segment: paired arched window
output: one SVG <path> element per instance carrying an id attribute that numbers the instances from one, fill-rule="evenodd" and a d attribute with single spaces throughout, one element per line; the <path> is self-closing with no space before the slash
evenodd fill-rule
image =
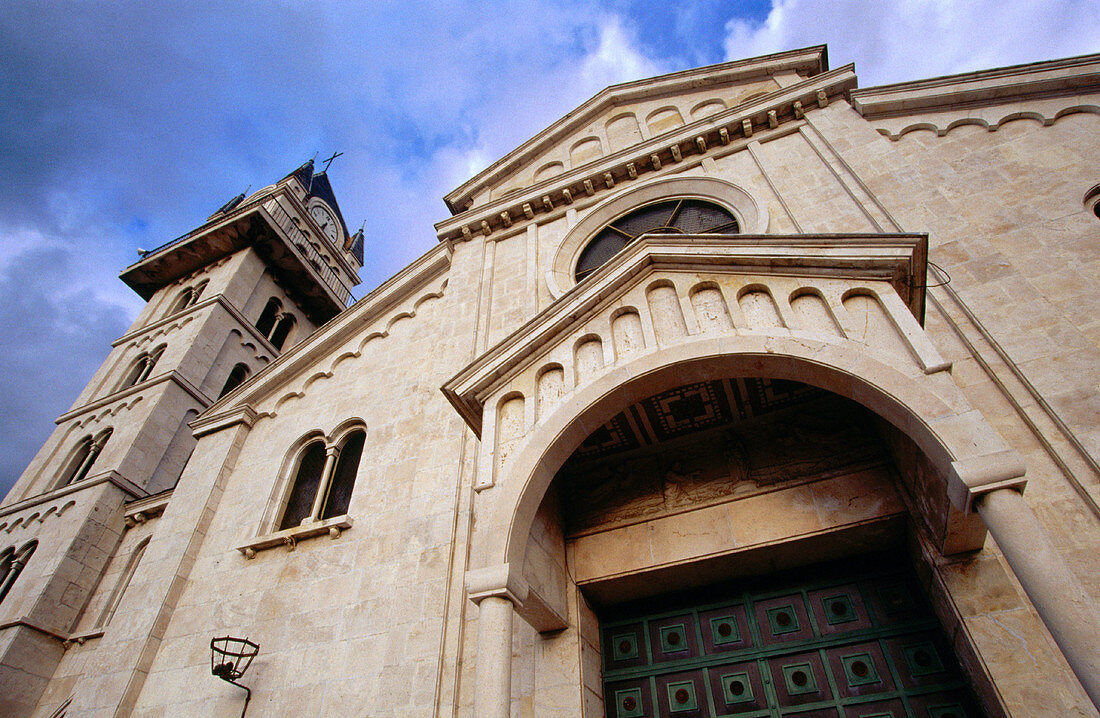
<path id="1" fill-rule="evenodd" d="M 250 371 L 247 365 L 243 363 L 238 363 L 232 369 L 218 397 L 220 399 L 243 383 L 248 378 Z"/>
<path id="2" fill-rule="evenodd" d="M 306 523 L 345 515 L 348 509 L 365 441 L 365 431 L 357 429 L 343 436 L 338 443 L 327 445 L 320 439 L 311 442 L 302 449 L 295 463 L 293 481 L 282 517 L 278 527 L 280 531 Z"/>
<path id="3" fill-rule="evenodd" d="M 295 320 L 293 315 L 283 310 L 282 304 L 277 298 L 271 298 L 265 307 L 256 325 L 257 330 L 272 343 L 275 348 L 281 350 L 295 324 Z"/>
<path id="4" fill-rule="evenodd" d="M 12 587 L 38 545 L 38 540 L 34 539 L 24 544 L 18 550 L 13 546 L 0 551 L 0 602 L 2 602 Z"/>
<path id="5" fill-rule="evenodd" d="M 616 254 L 642 234 L 653 233 L 696 234 L 721 233 L 736 233 L 740 231 L 736 218 L 726 209 L 714 203 L 695 198 L 678 198 L 664 200 L 638 208 L 609 223 L 594 236 L 580 254 L 574 274 L 576 281 L 580 281 L 607 262 Z"/>
<path id="6" fill-rule="evenodd" d="M 157 362 L 165 350 L 165 345 L 161 345 L 152 351 L 141 355 L 134 361 L 119 387 L 120 390 L 140 383 L 146 380 L 151 374 Z"/>
<path id="7" fill-rule="evenodd" d="M 174 301 L 168 314 L 174 314 L 196 303 L 205 289 L 209 280 L 204 280 L 193 287 L 189 287 L 182 290 L 175 301 Z"/>
<path id="8" fill-rule="evenodd" d="M 109 428 L 94 436 L 87 436 L 81 439 L 62 472 L 57 487 L 65 486 L 82 480 L 87 477 L 96 459 L 114 430 Z"/>
<path id="9" fill-rule="evenodd" d="M 281 350 L 295 324 L 294 316 L 290 314 L 284 314 L 277 323 L 269 338 L 273 346 L 277 349 Z"/>

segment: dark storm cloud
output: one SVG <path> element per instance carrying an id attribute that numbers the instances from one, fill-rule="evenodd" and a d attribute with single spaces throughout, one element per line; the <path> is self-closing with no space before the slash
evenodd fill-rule
<path id="1" fill-rule="evenodd" d="M 273 183 L 316 153 L 345 152 L 329 172 L 349 226 L 367 222 L 368 239 L 359 297 L 436 243 L 431 225 L 445 217 L 442 195 L 608 84 L 722 60 L 828 41 L 833 59 L 852 57 L 866 70 L 882 68 L 873 81 L 892 82 L 891 72 L 947 72 L 1019 62 L 1022 50 L 1054 57 L 1067 48 L 1094 47 L 1100 34 L 1094 0 L 1047 3 L 925 0 L 877 3 L 804 0 L 698 0 L 673 4 L 628 0 L 526 0 L 522 3 L 406 0 L 359 3 L 288 0 L 257 3 L 8 2 L 0 14 L 0 337 L 0 495 L 30 458 L 142 304 L 117 278 L 118 271 L 136 259 L 137 247 L 151 248 L 188 231 L 236 193 Z M 982 32 L 987 17 L 996 18 L 996 32 Z"/>
<path id="2" fill-rule="evenodd" d="M 0 353 L 0 394 L 4 402 L 0 412 L 0 433 L 5 449 L 0 454 L 0 488 L 6 492 L 11 480 L 19 475 L 53 427 L 53 419 L 67 409 L 93 373 L 104 353 L 104 338 L 115 337 L 124 332 L 130 320 L 126 308 L 98 300 L 91 291 L 83 290 L 58 298 L 56 285 L 68 283 L 79 270 L 71 256 L 61 249 L 33 249 L 21 254 L 0 273 L 0 324 L 5 334 L 5 348 Z"/>
<path id="3" fill-rule="evenodd" d="M 368 220 L 370 234 L 360 296 L 435 243 L 431 224 L 446 216 L 441 196 L 454 185 L 609 82 L 618 82 L 662 69 L 638 58 L 618 20 L 575 2 L 531 2 L 508 11 L 496 3 L 297 3 L 41 3 L 11 3 L 0 16 L 0 326 L 6 341 L 0 344 L 0 494 L 4 493 L 53 428 L 52 418 L 65 411 L 142 305 L 117 279 L 118 271 L 136 259 L 137 247 L 152 248 L 194 227 L 229 198 L 251 185 L 253 190 L 276 181 L 315 153 L 345 152 L 330 173 L 350 226 Z"/>

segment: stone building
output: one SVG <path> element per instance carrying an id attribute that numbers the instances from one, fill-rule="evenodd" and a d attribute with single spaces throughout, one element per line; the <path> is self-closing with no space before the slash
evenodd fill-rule
<path id="1" fill-rule="evenodd" d="M 327 716 L 858 716 L 1095 715 L 1100 695 L 1100 558 L 1100 288 L 1100 54 L 861 90 L 852 65 L 829 70 L 825 47 L 812 47 L 610 87 L 447 195 L 436 247 L 346 309 L 366 247 L 387 241 L 385 228 L 349 235 L 328 179 L 309 163 L 252 196 L 235 198 L 195 231 L 146 254 L 120 277 L 149 302 L 0 506 L 0 714 L 8 716 Z M 236 687 L 235 661 L 212 655 L 211 639 L 231 636 L 260 646 Z"/>

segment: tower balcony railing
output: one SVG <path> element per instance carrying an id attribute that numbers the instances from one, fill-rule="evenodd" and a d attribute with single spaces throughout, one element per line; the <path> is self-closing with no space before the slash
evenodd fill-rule
<path id="1" fill-rule="evenodd" d="M 326 298 L 315 297 L 322 305 L 332 304 L 331 308 L 320 310 L 329 317 L 332 310 L 346 307 L 351 295 L 351 285 L 331 266 L 308 233 L 300 225 L 301 208 L 296 212 L 286 207 L 283 198 L 267 193 L 239 206 L 226 215 L 217 216 L 198 228 L 151 250 L 142 252 L 141 259 L 122 272 L 122 279 L 147 299 L 155 289 L 228 251 L 233 251 L 251 243 L 259 249 L 273 240 L 285 249 L 278 250 L 269 258 L 306 282 L 300 288 L 311 297 L 319 290 Z M 190 243 L 188 252 L 170 252 L 166 251 Z M 334 247 L 332 255 L 340 259 Z M 322 237 L 320 241 L 328 243 L 329 239 Z M 312 281 L 315 290 L 307 288 Z"/>
<path id="2" fill-rule="evenodd" d="M 269 215 L 274 223 L 284 232 L 291 244 L 320 276 L 323 282 L 339 297 L 340 301 L 346 304 L 351 295 L 351 289 L 327 263 L 322 255 L 313 245 L 308 235 L 299 226 L 275 197 L 264 203 L 263 208 Z"/>

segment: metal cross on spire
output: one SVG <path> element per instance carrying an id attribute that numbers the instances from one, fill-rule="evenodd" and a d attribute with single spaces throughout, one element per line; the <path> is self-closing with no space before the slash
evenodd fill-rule
<path id="1" fill-rule="evenodd" d="M 325 166 L 322 172 L 327 172 L 327 170 L 332 161 L 343 154 L 342 152 L 335 152 L 332 156 L 324 161 Z"/>

